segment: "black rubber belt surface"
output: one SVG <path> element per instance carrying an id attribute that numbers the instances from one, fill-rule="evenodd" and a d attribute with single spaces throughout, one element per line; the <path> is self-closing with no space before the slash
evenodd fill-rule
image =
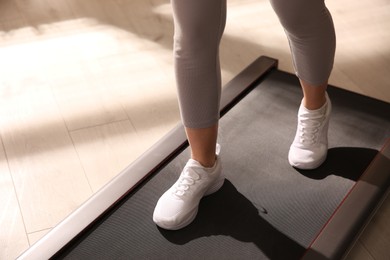
<path id="1" fill-rule="evenodd" d="M 295 133 L 297 110 L 302 96 L 298 81 L 295 76 L 275 70 L 230 111 L 221 120 L 219 138 L 226 182 L 220 191 L 202 200 L 196 220 L 190 226 L 178 231 L 166 231 L 158 228 L 152 221 L 152 213 L 157 200 L 176 180 L 189 156 L 188 148 L 165 167 L 137 189 L 86 234 L 71 248 L 58 257 L 69 259 L 299 259 L 304 252 L 384 143 L 386 138 L 390 136 L 390 124 L 388 116 L 389 104 L 368 98 L 335 88 L 330 88 L 328 92 L 333 104 L 333 110 L 329 133 L 330 150 L 327 161 L 318 169 L 310 171 L 299 171 L 288 165 L 287 158 L 288 150 Z"/>

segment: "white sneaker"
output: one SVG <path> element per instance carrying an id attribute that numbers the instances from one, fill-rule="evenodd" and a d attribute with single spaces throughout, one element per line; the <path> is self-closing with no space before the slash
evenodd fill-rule
<path id="1" fill-rule="evenodd" d="M 307 110 L 301 103 L 298 113 L 298 124 L 296 134 L 293 142 L 289 150 L 288 159 L 291 166 L 301 169 L 314 169 L 320 166 L 326 159 L 328 148 L 328 137 L 327 139 L 329 122 L 331 110 L 331 101 L 326 93 L 326 102 L 320 109 L 314 110 Z"/>
<path id="2" fill-rule="evenodd" d="M 191 223 L 197 215 L 199 203 L 202 197 L 209 195 L 219 190 L 222 186 L 224 182 L 224 176 L 222 173 L 222 169 L 220 159 L 218 155 L 218 150 L 216 164 L 211 168 L 205 168 L 198 162 L 192 159 L 188 161 L 176 183 L 162 195 L 156 205 L 153 216 L 153 221 L 162 228 L 172 230 L 180 229 Z"/>

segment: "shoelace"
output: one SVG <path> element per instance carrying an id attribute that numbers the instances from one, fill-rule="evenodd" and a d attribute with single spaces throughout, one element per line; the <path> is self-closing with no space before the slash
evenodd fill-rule
<path id="1" fill-rule="evenodd" d="M 303 118 L 300 121 L 299 127 L 300 131 L 300 142 L 304 145 L 310 145 L 314 144 L 317 140 L 319 128 L 324 120 L 324 115 L 321 113 L 312 113 L 308 114 L 302 115 Z"/>
<path id="2" fill-rule="evenodd" d="M 200 176 L 193 170 L 189 168 L 186 168 L 181 176 L 177 185 L 176 185 L 174 190 L 173 193 L 179 197 L 184 195 L 190 188 L 190 186 L 194 185 L 196 181 L 200 179 Z"/>

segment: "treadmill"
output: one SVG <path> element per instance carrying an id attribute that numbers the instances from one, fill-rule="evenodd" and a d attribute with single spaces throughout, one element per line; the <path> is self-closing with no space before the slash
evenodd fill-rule
<path id="1" fill-rule="evenodd" d="M 189 150 L 183 126 L 178 125 L 77 209 L 21 255 L 19 259 L 315 259 L 340 259 L 344 258 L 363 229 L 389 192 L 390 178 L 390 104 L 329 85 L 328 91 L 333 107 L 329 130 L 329 147 L 327 159 L 319 168 L 312 170 L 301 170 L 291 167 L 287 160 L 288 151 L 296 130 L 296 115 L 302 96 L 297 76 L 278 70 L 278 61 L 269 57 L 261 56 L 241 72 L 224 87 L 221 102 L 221 116 L 218 142 L 221 146 L 221 156 L 226 180 L 219 191 L 202 199 L 197 217 L 189 226 L 177 231 L 164 230 L 155 225 L 152 220 L 153 211 L 158 199 L 176 180 L 189 157 Z"/>

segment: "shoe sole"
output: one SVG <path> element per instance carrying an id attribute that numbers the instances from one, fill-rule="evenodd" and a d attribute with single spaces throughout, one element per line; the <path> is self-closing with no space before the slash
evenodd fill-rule
<path id="1" fill-rule="evenodd" d="M 321 166 L 325 161 L 327 157 L 326 156 L 320 160 L 316 161 L 315 163 L 307 164 L 303 164 L 301 165 L 292 163 L 289 158 L 289 164 L 293 167 L 302 170 L 313 170 Z"/>

